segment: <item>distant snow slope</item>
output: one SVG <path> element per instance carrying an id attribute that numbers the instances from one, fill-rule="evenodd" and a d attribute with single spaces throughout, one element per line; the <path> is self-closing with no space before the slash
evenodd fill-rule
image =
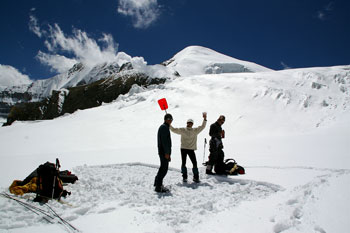
<path id="1" fill-rule="evenodd" d="M 190 46 L 179 52 L 171 59 L 163 63 L 163 65 L 147 65 L 147 62 L 141 57 L 132 57 L 122 51 L 118 53 L 115 61 L 96 64 L 91 67 L 81 63 L 76 64 L 69 70 L 47 79 L 32 81 L 26 75 L 22 75 L 16 70 L 10 67 L 0 66 L 0 104 L 5 104 L 7 108 L 3 110 L 2 114 L 7 116 L 10 106 L 20 102 L 25 102 L 29 101 L 34 102 L 39 101 L 51 95 L 53 90 L 57 90 L 91 83 L 104 78 L 113 77 L 119 77 L 128 73 L 144 73 L 150 77 L 165 78 L 171 78 L 178 74 L 184 76 L 206 74 L 233 73 L 250 72 L 271 71 L 271 70 L 253 63 L 239 60 L 219 53 L 207 48 L 198 46 Z"/>
<path id="2" fill-rule="evenodd" d="M 203 47 L 199 46 L 190 46 L 177 53 L 173 58 L 163 63 L 170 67 L 171 67 L 178 71 L 181 76 L 197 75 L 204 74 L 232 73 L 251 72 L 255 72 L 272 71 L 272 70 L 256 64 L 255 63 L 239 60 L 217 52 L 208 48 Z"/>
<path id="3" fill-rule="evenodd" d="M 14 93 L 29 93 L 31 96 L 30 101 L 35 102 L 51 95 L 53 90 L 59 90 L 63 88 L 75 87 L 75 86 L 88 84 L 105 78 L 114 77 L 119 77 L 126 74 L 139 73 L 143 73 L 151 77 L 164 78 L 162 77 L 170 78 L 174 76 L 174 70 L 160 65 L 153 65 L 149 66 L 145 60 L 141 57 L 132 57 L 120 51 L 117 55 L 116 61 L 108 63 L 97 64 L 93 67 L 89 67 L 81 63 L 77 63 L 69 70 L 50 78 L 46 79 L 31 81 L 28 77 L 23 75 L 19 77 L 14 78 L 15 74 L 3 71 L 2 67 L 0 67 L 0 91 L 6 92 L 5 94 L 1 95 L 0 102 L 11 104 L 15 104 L 17 101 L 22 102 L 23 100 L 12 97 L 17 95 Z M 123 65 L 130 63 L 130 69 L 121 70 Z M 8 80 L 14 80 L 13 82 L 9 82 Z M 16 75 L 20 76 L 18 71 Z M 13 95 L 6 96 L 6 95 L 11 94 Z"/>
<path id="4" fill-rule="evenodd" d="M 53 90 L 58 90 L 64 88 L 74 87 L 78 85 L 82 85 L 91 83 L 107 77 L 118 77 L 122 75 L 126 72 L 132 73 L 133 72 L 139 72 L 144 73 L 152 77 L 169 77 L 169 78 L 173 76 L 173 70 L 167 68 L 162 66 L 148 66 L 144 59 L 140 57 L 132 57 L 120 51 L 117 56 L 117 61 L 109 63 L 97 64 L 93 67 L 87 67 L 83 64 L 79 63 L 73 66 L 70 70 L 66 72 L 53 77 L 49 79 L 42 80 L 38 80 L 32 83 L 28 88 L 28 92 L 33 93 L 39 93 L 41 97 L 45 97 L 50 95 Z M 130 63 L 132 70 L 126 70 L 119 73 L 122 66 L 127 63 Z"/>

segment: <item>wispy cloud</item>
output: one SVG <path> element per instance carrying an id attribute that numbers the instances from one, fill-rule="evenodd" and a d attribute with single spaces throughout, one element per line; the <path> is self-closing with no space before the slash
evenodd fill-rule
<path id="1" fill-rule="evenodd" d="M 160 14 L 160 7 L 157 1 L 158 0 L 119 0 L 118 9 L 117 8 L 118 13 L 132 18 L 134 28 L 146 29 L 147 28 L 159 18 Z"/>
<path id="2" fill-rule="evenodd" d="M 111 62 L 117 59 L 117 51 L 118 45 L 110 34 L 102 34 L 102 37 L 96 40 L 88 36 L 88 34 L 81 30 L 73 28 L 71 35 L 66 35 L 61 29 L 58 24 L 54 24 L 53 26 L 49 25 L 47 31 L 38 26 L 38 21 L 34 15 L 30 15 L 29 29 L 40 38 L 44 38 L 46 42 L 44 42 L 48 52 L 38 51 L 37 58 L 41 63 L 50 67 L 51 71 L 59 72 L 63 72 L 71 68 L 75 63 L 80 62 L 87 66 L 91 67 L 97 64 L 105 62 Z"/>
<path id="3" fill-rule="evenodd" d="M 291 69 L 291 67 L 287 65 L 287 64 L 282 61 L 281 60 L 281 64 L 284 70 L 285 69 Z"/>
<path id="4" fill-rule="evenodd" d="M 50 67 L 51 71 L 55 72 L 62 73 L 73 67 L 73 65 L 77 63 L 78 61 L 74 59 L 71 59 L 61 55 L 55 54 L 50 54 L 39 51 L 36 57 L 41 63 Z"/>
<path id="5" fill-rule="evenodd" d="M 39 37 L 41 38 L 42 37 L 42 33 L 39 26 L 38 27 L 38 22 L 36 18 L 32 15 L 28 16 L 30 17 L 29 24 L 29 29 L 35 34 Z"/>
<path id="6" fill-rule="evenodd" d="M 320 10 L 317 13 L 317 18 L 322 21 L 327 19 L 329 15 L 334 9 L 334 3 L 335 2 L 331 1 Z"/>
<path id="7" fill-rule="evenodd" d="M 28 25 L 30 30 L 40 38 L 41 38 L 43 34 L 38 24 L 38 20 L 37 19 L 34 15 L 34 10 L 35 12 L 36 8 L 31 8 L 30 10 L 31 12 L 29 16 L 29 21 Z"/>
<path id="8" fill-rule="evenodd" d="M 5 65 L 1 65 L 0 63 L 0 86 L 8 87 L 11 86 L 16 86 L 24 84 L 28 84 L 32 82 L 28 76 L 20 72 L 15 68 L 11 66 Z"/>

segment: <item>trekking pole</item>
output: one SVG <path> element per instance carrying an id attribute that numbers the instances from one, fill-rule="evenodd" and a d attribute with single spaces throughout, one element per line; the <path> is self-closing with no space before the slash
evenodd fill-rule
<path id="1" fill-rule="evenodd" d="M 205 154 L 205 150 L 207 142 L 206 137 L 204 140 L 204 148 L 203 159 L 203 163 L 202 163 L 204 166 Z"/>
<path id="2" fill-rule="evenodd" d="M 56 183 L 55 185 L 56 181 L 56 178 L 58 174 L 58 172 L 60 165 L 58 158 L 56 158 L 56 171 L 54 176 L 53 185 L 52 195 L 51 198 L 54 199 L 54 193 L 55 187 Z"/>
<path id="3" fill-rule="evenodd" d="M 31 211 L 37 215 L 40 216 L 40 213 L 44 215 L 46 215 L 42 217 L 48 222 L 53 224 L 54 222 L 51 220 L 55 219 L 45 211 L 35 206 L 31 205 L 27 203 L 12 197 L 8 194 L 4 192 L 0 194 L 0 195 L 4 197 L 15 201 L 19 204 L 23 206 L 25 208 Z M 49 217 L 50 219 L 46 218 Z"/>
<path id="4" fill-rule="evenodd" d="M 47 204 L 45 204 L 54 215 L 55 216 L 60 219 L 63 224 L 69 227 L 75 231 L 80 232 L 80 231 L 67 221 L 64 219 L 59 215 L 57 213 L 53 208 L 46 203 Z"/>

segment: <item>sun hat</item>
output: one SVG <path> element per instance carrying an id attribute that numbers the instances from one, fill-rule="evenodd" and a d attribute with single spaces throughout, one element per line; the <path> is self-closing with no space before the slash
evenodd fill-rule
<path id="1" fill-rule="evenodd" d="M 189 119 L 188 118 L 187 123 L 192 123 L 193 124 L 194 123 L 193 119 Z"/>

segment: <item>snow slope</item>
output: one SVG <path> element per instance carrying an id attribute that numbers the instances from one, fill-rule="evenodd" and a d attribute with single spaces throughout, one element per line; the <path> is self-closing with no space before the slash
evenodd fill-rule
<path id="1" fill-rule="evenodd" d="M 154 78 L 171 78 L 179 75 L 179 70 L 182 76 L 194 75 L 198 75 L 206 73 L 235 73 L 248 72 L 271 71 L 271 70 L 253 63 L 238 60 L 204 47 L 196 46 L 190 46 L 181 51 L 171 59 L 161 64 L 153 65 L 148 65 L 143 57 L 132 57 L 123 52 L 118 52 L 114 59 L 110 61 L 98 64 L 82 63 L 75 64 L 72 68 L 53 77 L 46 79 L 33 81 L 16 70 L 8 66 L 0 66 L 0 104 L 1 106 L 0 113 L 4 118 L 9 113 L 11 106 L 21 102 L 38 102 L 51 95 L 54 90 L 60 90 L 92 83 L 101 79 L 110 78 L 114 78 L 141 73 Z"/>
<path id="2" fill-rule="evenodd" d="M 54 202 L 49 203 L 59 214 L 83 232 L 290 232 L 348 232 L 350 225 L 348 218 L 350 187 L 350 147 L 349 143 L 350 129 L 349 111 L 350 89 L 350 66 L 332 67 L 236 74 L 205 74 L 174 78 L 164 84 L 146 89 L 134 87 L 129 94 L 120 97 L 113 103 L 63 116 L 54 120 L 31 122 L 15 122 L 12 126 L 0 128 L 0 189 L 5 192 L 13 179 L 23 179 L 40 164 L 60 157 L 62 169 L 69 169 L 79 176 L 78 183 L 65 187 L 73 194 L 65 200 L 70 206 Z M 164 115 L 156 101 L 164 97 L 168 99 L 169 111 L 174 117 L 173 126 L 178 127 L 184 126 L 187 119 L 192 118 L 196 127 L 202 122 L 202 111 L 208 112 L 208 125 L 198 138 L 197 159 L 200 165 L 208 154 L 208 145 L 204 146 L 204 138 L 208 138 L 209 127 L 220 114 L 226 114 L 224 148 L 226 158 L 234 158 L 247 169 L 247 175 L 234 177 L 209 176 L 204 174 L 204 167 L 200 166 L 200 184 L 181 184 L 180 137 L 172 133 L 173 147 L 171 167 L 164 181 L 173 190 L 167 195 L 158 195 L 153 190 L 153 181 L 159 165 L 156 144 L 156 134 Z M 67 230 L 60 224 L 49 224 L 40 217 L 24 209 L 16 203 L 0 197 L 0 232 L 63 232 Z M 192 168 L 189 160 L 187 166 Z"/>

